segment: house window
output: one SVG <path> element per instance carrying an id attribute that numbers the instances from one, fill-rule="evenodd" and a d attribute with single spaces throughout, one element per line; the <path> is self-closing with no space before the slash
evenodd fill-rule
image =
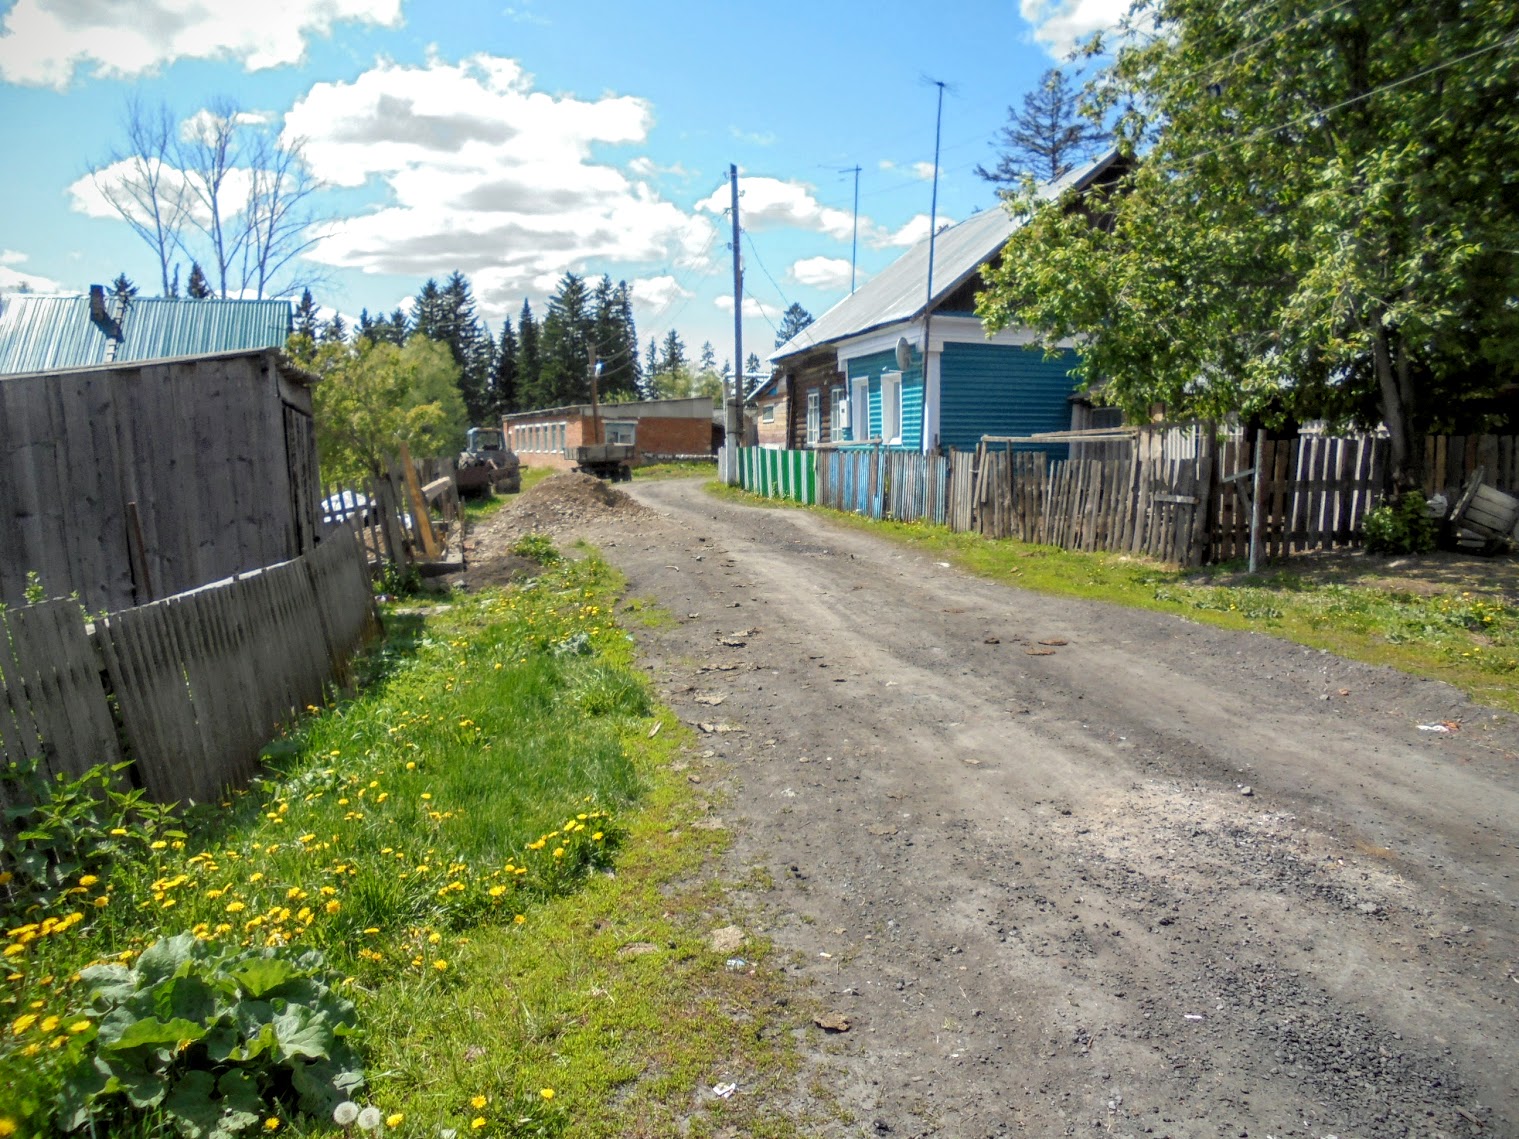
<path id="1" fill-rule="evenodd" d="M 846 389 L 842 386 L 834 386 L 830 390 L 829 437 L 831 442 L 842 442 L 845 438 L 845 430 L 848 424 L 848 402 L 846 396 Z"/>
<path id="2" fill-rule="evenodd" d="M 850 417 L 850 432 L 852 440 L 856 442 L 865 442 L 869 437 L 869 384 L 867 379 L 860 378 L 852 381 L 852 396 L 849 407 Z"/>
<path id="3" fill-rule="evenodd" d="M 761 409 L 761 422 L 764 424 L 773 424 L 775 420 L 775 406 L 772 404 L 768 404 Z"/>
<path id="4" fill-rule="evenodd" d="M 620 444 L 633 445 L 636 440 L 636 421 L 606 421 L 605 426 L 605 442 L 609 444 Z"/>
<path id="5" fill-rule="evenodd" d="M 807 409 L 805 435 L 806 444 L 812 446 L 818 443 L 821 429 L 820 392 L 813 390 L 807 394 Z"/>
<path id="6" fill-rule="evenodd" d="M 881 377 L 881 408 L 882 442 L 889 444 L 901 444 L 902 406 L 901 372 L 884 372 Z"/>

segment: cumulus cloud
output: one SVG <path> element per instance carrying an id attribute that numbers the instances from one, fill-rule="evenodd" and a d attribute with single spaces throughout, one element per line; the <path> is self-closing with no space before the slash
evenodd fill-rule
<path id="1" fill-rule="evenodd" d="M 481 54 L 453 63 L 436 58 L 419 67 L 383 62 L 349 82 L 320 82 L 295 104 L 285 119 L 286 139 L 302 139 L 313 174 L 335 185 L 353 187 L 379 181 L 391 191 L 386 206 L 339 222 L 310 255 L 319 262 L 377 273 L 421 277 L 458 269 L 470 275 L 483 311 L 494 315 L 516 309 L 524 293 L 550 291 L 563 273 L 590 264 L 703 266 L 717 233 L 710 218 L 691 215 L 664 199 L 629 164 L 624 169 L 593 158 L 593 148 L 644 143 L 653 120 L 650 105 L 635 97 L 604 95 L 592 101 L 536 91 L 531 77 L 514 60 Z"/>
<path id="2" fill-rule="evenodd" d="M 183 58 L 235 60 L 251 71 L 299 63 L 304 57 L 309 37 L 330 35 L 336 23 L 353 22 L 392 27 L 401 24 L 401 0 L 264 0 L 257 4 L 212 4 L 199 0 L 93 0 L 87 3 L 59 3 L 54 0 L 18 0 L 0 20 L 0 79 L 17 84 L 65 88 L 78 69 L 89 68 L 94 76 L 128 77 L 149 73 Z"/>
<path id="3" fill-rule="evenodd" d="M 746 317 L 764 318 L 772 322 L 779 320 L 784 311 L 778 307 L 759 300 L 753 297 L 745 297 L 743 303 L 743 312 Z M 732 295 L 719 295 L 714 300 L 714 306 L 732 315 L 734 307 Z"/>
<path id="4" fill-rule="evenodd" d="M 923 180 L 927 181 L 932 179 L 936 168 L 932 162 L 925 161 L 913 162 L 911 168 L 914 175 Z"/>
<path id="5" fill-rule="evenodd" d="M 910 247 L 927 237 L 929 233 L 929 219 L 927 214 L 917 214 L 896 231 L 880 233 L 872 236 L 871 244 L 878 248 L 897 247 Z M 939 214 L 938 225 L 939 230 L 954 224 L 954 219 Z"/>
<path id="6" fill-rule="evenodd" d="M 847 288 L 852 276 L 851 263 L 848 259 L 817 256 L 799 260 L 791 266 L 790 275 L 801 284 L 828 290 Z"/>
<path id="7" fill-rule="evenodd" d="M 1124 18 L 1130 8 L 1130 0 L 1020 0 L 1020 14 L 1032 26 L 1035 40 L 1053 57 L 1062 59 L 1079 44 L 1096 32 L 1113 28 Z"/>
<path id="8" fill-rule="evenodd" d="M 43 293 L 54 293 L 64 291 L 59 282 L 21 268 L 29 259 L 29 255 L 18 251 L 6 249 L 0 251 L 0 293 L 14 293 L 24 288 L 32 292 Z"/>
<path id="9" fill-rule="evenodd" d="M 114 219 L 122 216 L 113 201 L 125 208 L 133 221 L 146 225 L 152 221 L 144 180 L 145 169 L 133 159 L 123 159 L 81 177 L 66 188 L 71 209 L 90 217 Z M 160 200 L 193 225 L 206 225 L 210 219 L 209 209 L 188 176 L 177 168 L 165 165 L 160 170 Z M 220 190 L 220 209 L 224 221 L 242 213 L 251 189 L 254 174 L 246 168 L 235 167 L 227 171 Z"/>
<path id="10" fill-rule="evenodd" d="M 632 294 L 635 304 L 649 310 L 661 311 L 680 299 L 692 296 L 692 292 L 684 287 L 671 275 L 660 275 L 652 277 L 634 279 L 631 283 Z"/>
<path id="11" fill-rule="evenodd" d="M 822 233 L 841 240 L 850 239 L 855 220 L 851 211 L 823 205 L 815 196 L 812 187 L 804 183 L 760 176 L 741 178 L 740 183 L 740 214 L 744 228 L 753 231 L 786 227 L 793 227 Z M 720 215 L 731 205 L 730 189 L 724 186 L 696 205 L 698 210 Z M 862 217 L 861 233 L 872 223 Z"/>

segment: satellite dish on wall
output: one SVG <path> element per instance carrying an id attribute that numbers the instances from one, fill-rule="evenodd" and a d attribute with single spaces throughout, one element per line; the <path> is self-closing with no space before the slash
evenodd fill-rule
<path id="1" fill-rule="evenodd" d="M 911 367 L 913 356 L 912 347 L 906 337 L 899 337 L 895 350 L 895 358 L 897 366 L 900 371 L 906 371 Z"/>

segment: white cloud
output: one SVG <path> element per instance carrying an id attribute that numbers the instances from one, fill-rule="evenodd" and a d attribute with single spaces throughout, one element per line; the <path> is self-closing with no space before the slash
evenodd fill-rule
<path id="1" fill-rule="evenodd" d="M 929 232 L 929 219 L 927 214 L 917 214 L 895 232 L 877 234 L 871 237 L 871 244 L 878 248 L 895 247 L 910 247 L 928 236 Z M 954 219 L 939 214 L 938 219 L 938 230 L 954 224 Z"/>
<path id="2" fill-rule="evenodd" d="M 736 140 L 763 147 L 773 145 L 777 140 L 777 135 L 773 132 L 744 131 L 735 126 L 729 126 L 729 134 Z"/>
<path id="3" fill-rule="evenodd" d="M 753 231 L 786 227 L 792 227 L 819 232 L 841 240 L 850 239 L 855 220 L 851 211 L 822 205 L 814 195 L 812 187 L 804 183 L 767 177 L 745 177 L 740 179 L 740 212 L 743 228 Z M 698 210 L 720 215 L 732 205 L 730 189 L 724 186 L 696 205 Z M 862 234 L 871 224 L 867 219 L 861 218 Z"/>
<path id="4" fill-rule="evenodd" d="M 132 193 L 133 187 L 145 186 L 144 173 L 132 159 L 124 159 L 105 167 L 94 174 L 86 174 L 67 187 L 71 209 L 90 217 L 116 219 L 122 215 L 112 204 L 113 198 L 127 207 L 134 220 L 146 224 L 152 219 L 147 207 L 148 195 Z M 161 169 L 160 200 L 173 209 L 181 210 L 191 224 L 209 222 L 209 209 L 192 188 L 191 180 L 179 169 L 166 165 Z M 248 169 L 235 167 L 227 171 L 220 191 L 220 208 L 224 221 L 242 212 L 251 187 L 252 173 Z"/>
<path id="5" fill-rule="evenodd" d="M 635 304 L 650 310 L 661 311 L 680 299 L 692 296 L 692 292 L 679 284 L 675 277 L 668 275 L 661 275 L 653 277 L 635 279 L 630 283 Z"/>
<path id="6" fill-rule="evenodd" d="M 679 161 L 669 166 L 661 167 L 648 156 L 640 156 L 631 160 L 627 165 L 629 172 L 640 177 L 649 178 L 667 174 L 679 177 L 689 177 L 691 172 L 686 169 Z"/>
<path id="7" fill-rule="evenodd" d="M 782 309 L 752 297 L 745 297 L 743 303 L 743 312 L 746 317 L 764 318 L 773 322 L 779 320 L 783 313 Z M 732 295 L 719 295 L 714 300 L 714 306 L 732 315 L 734 307 Z"/>
<path id="8" fill-rule="evenodd" d="M 799 260 L 791 266 L 790 275 L 801 284 L 828 290 L 845 289 L 850 283 L 852 274 L 851 263 L 848 259 L 817 256 Z"/>
<path id="9" fill-rule="evenodd" d="M 1020 14 L 1033 28 L 1034 38 L 1052 57 L 1063 58 L 1079 44 L 1096 32 L 1114 28 L 1128 13 L 1131 0 L 1020 0 Z"/>
<path id="10" fill-rule="evenodd" d="M 264 0 L 260 3 L 208 3 L 203 0 L 96 0 L 62 3 L 51 0 L 18 0 L 0 21 L 0 80 L 26 85 L 65 88 L 78 69 L 88 66 L 95 76 L 128 77 L 152 72 L 179 59 L 234 59 L 251 71 L 301 62 L 311 35 L 330 35 L 336 23 L 355 22 L 394 27 L 401 23 L 401 0 Z"/>
<path id="11" fill-rule="evenodd" d="M 895 162 L 889 159 L 881 159 L 878 164 L 879 168 L 884 171 L 894 169 L 896 165 Z"/>
<path id="12" fill-rule="evenodd" d="M 0 250 L 0 293 L 13 293 L 25 287 L 29 291 L 39 293 L 55 293 L 64 291 L 60 283 L 52 279 L 17 268 L 30 259 L 28 255 L 17 250 Z"/>
<path id="13" fill-rule="evenodd" d="M 911 166 L 912 172 L 920 179 L 926 181 L 932 180 L 935 172 L 935 165 L 931 162 L 924 161 L 914 162 Z"/>
<path id="14" fill-rule="evenodd" d="M 453 64 L 437 58 L 417 67 L 382 62 L 350 82 L 319 82 L 286 114 L 285 138 L 302 139 L 314 175 L 336 185 L 353 187 L 378 179 L 388 185 L 391 202 L 375 211 L 340 221 L 311 254 L 314 260 L 370 272 L 422 277 L 458 269 L 470 275 L 483 312 L 496 315 L 518 309 L 523 294 L 549 292 L 566 270 L 581 270 L 590 264 L 703 266 L 717 231 L 709 218 L 688 214 L 664 199 L 633 170 L 593 160 L 592 148 L 643 143 L 653 122 L 651 107 L 638 97 L 604 95 L 592 101 L 535 91 L 532 79 L 515 60 L 480 54 Z"/>

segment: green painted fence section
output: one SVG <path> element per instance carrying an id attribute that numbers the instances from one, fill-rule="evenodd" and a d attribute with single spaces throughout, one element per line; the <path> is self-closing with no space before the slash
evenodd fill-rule
<path id="1" fill-rule="evenodd" d="M 787 451 L 759 448 L 739 448 L 739 468 L 740 484 L 745 490 L 762 496 L 811 505 L 817 502 L 817 453 L 810 451 Z"/>

